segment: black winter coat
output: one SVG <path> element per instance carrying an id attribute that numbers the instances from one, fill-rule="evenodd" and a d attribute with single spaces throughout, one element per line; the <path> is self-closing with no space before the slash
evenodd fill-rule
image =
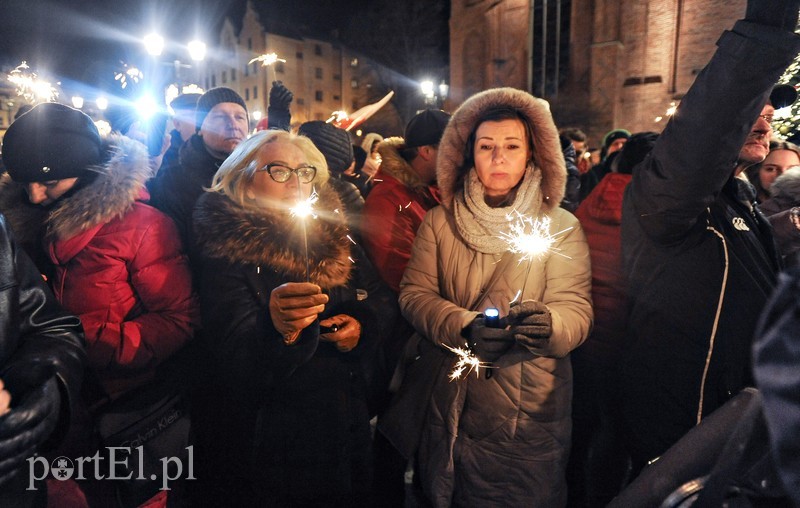
<path id="1" fill-rule="evenodd" d="M 699 74 L 650 154 L 635 170 L 624 199 L 622 237 L 624 261 L 630 284 L 629 348 L 623 363 L 621 396 L 635 454 L 640 461 L 658 456 L 703 418 L 752 382 L 750 348 L 758 317 L 774 286 L 779 265 L 770 227 L 756 207 L 748 185 L 733 177 L 738 155 L 775 82 L 800 49 L 800 36 L 750 23 L 738 21 L 733 30 L 724 33 L 708 66 Z"/>
<path id="2" fill-rule="evenodd" d="M 348 353 L 339 352 L 332 343 L 320 342 L 318 323 L 308 327 L 293 346 L 284 345 L 281 335 L 271 323 L 268 307 L 271 291 L 282 283 L 305 281 L 305 260 L 297 221 L 268 212 L 241 208 L 222 194 L 206 194 L 198 201 L 194 222 L 201 263 L 200 292 L 204 327 L 201 338 L 208 363 L 200 399 L 197 462 L 211 466 L 212 482 L 205 482 L 203 500 L 212 504 L 284 506 L 310 502 L 328 506 L 361 504 L 370 486 L 370 434 L 367 398 L 373 355 L 385 331 L 381 328 L 396 316 L 394 296 L 381 282 L 360 249 L 349 242 L 343 216 L 330 223 L 322 217 L 308 221 L 311 281 L 320 285 L 330 298 L 322 318 L 345 313 L 357 319 L 363 327 L 358 347 Z M 319 211 L 341 208 L 341 203 L 330 186 L 320 189 Z"/>
<path id="3" fill-rule="evenodd" d="M 17 245 L 8 229 L 5 218 L 0 214 L 0 376 L 12 397 L 11 411 L 0 417 L 0 460 L 7 460 L 13 454 L 35 443 L 35 451 L 41 452 L 47 445 L 56 444 L 66 434 L 74 402 L 78 401 L 85 360 L 83 332 L 78 318 L 63 311 L 30 259 Z M 39 414 L 28 414 L 29 422 L 22 431 L 13 422 L 27 406 L 27 397 L 48 383 L 57 385 L 60 393 L 60 414 L 54 415 L 55 425 L 46 425 L 47 429 L 31 425 L 46 417 Z M 28 463 L 24 461 L 18 475 L 8 483 L 0 486 L 0 506 L 24 506 L 28 500 L 46 492 L 44 482 L 37 482 L 34 490 L 28 490 Z"/>

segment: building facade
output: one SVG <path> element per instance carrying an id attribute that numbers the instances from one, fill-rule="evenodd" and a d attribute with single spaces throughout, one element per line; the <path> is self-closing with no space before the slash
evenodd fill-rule
<path id="1" fill-rule="evenodd" d="M 548 100 L 558 125 L 580 127 L 586 131 L 592 144 L 598 144 L 604 133 L 613 128 L 660 131 L 665 125 L 669 108 L 680 100 L 714 51 L 718 37 L 744 14 L 746 0 L 453 0 L 451 4 L 450 35 L 451 99 L 456 105 L 476 91 L 497 86 L 509 86 L 524 89 Z"/>

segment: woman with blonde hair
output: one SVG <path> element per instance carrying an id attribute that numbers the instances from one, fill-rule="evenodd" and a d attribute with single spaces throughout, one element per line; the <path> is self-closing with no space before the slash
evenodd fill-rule
<path id="1" fill-rule="evenodd" d="M 199 468 L 209 468 L 197 474 L 202 504 L 238 506 L 291 506 L 300 505 L 357 506 L 365 503 L 371 475 L 369 416 L 366 397 L 371 354 L 382 333 L 377 317 L 393 313 L 389 293 L 381 284 L 358 247 L 350 241 L 340 199 L 327 182 L 329 177 L 325 159 L 309 139 L 285 131 L 262 131 L 239 145 L 219 169 L 208 192 L 199 200 L 194 213 L 194 230 L 200 257 L 200 293 L 204 324 L 202 338 L 208 383 L 201 386 L 197 453 Z M 307 203 L 312 195 L 317 197 L 312 217 L 299 218 L 291 211 L 300 203 Z"/>

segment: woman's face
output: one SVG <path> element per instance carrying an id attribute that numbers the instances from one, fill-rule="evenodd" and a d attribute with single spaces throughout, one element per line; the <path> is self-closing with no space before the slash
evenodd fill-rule
<path id="1" fill-rule="evenodd" d="M 27 184 L 27 191 L 30 203 L 38 205 L 47 206 L 55 202 L 75 186 L 78 178 L 68 178 L 64 179 L 42 182 L 35 182 Z"/>
<path id="2" fill-rule="evenodd" d="M 788 168 L 796 165 L 800 165 L 800 158 L 793 150 L 777 149 L 779 150 L 770 151 L 762 163 L 759 173 L 759 177 L 760 183 L 763 188 L 768 190 L 777 177 L 781 175 Z"/>
<path id="3" fill-rule="evenodd" d="M 278 141 L 264 144 L 257 152 L 257 170 L 252 181 L 246 191 L 247 198 L 253 199 L 268 207 L 285 209 L 294 206 L 299 199 L 306 199 L 310 196 L 313 186 L 313 181 L 308 183 L 300 183 L 297 173 L 292 173 L 287 182 L 281 183 L 272 178 L 266 168 L 268 164 L 277 163 L 288 168 L 295 169 L 305 165 L 309 165 L 307 158 L 301 149 L 293 144 L 286 142 Z M 298 185 L 300 189 L 300 195 L 298 195 Z"/>
<path id="4" fill-rule="evenodd" d="M 479 179 L 484 186 L 487 203 L 499 202 L 506 198 L 513 188 L 521 181 L 530 157 L 530 149 L 528 145 L 525 128 L 521 120 L 517 119 L 510 119 L 498 121 L 485 121 L 477 127 L 474 149 L 475 168 Z"/>

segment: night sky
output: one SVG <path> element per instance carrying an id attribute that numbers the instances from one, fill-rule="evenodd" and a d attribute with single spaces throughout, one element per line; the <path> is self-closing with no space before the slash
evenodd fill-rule
<path id="1" fill-rule="evenodd" d="M 119 61 L 136 64 L 136 60 L 145 57 L 139 39 L 156 26 L 165 38 L 184 43 L 195 37 L 205 40 L 209 46 L 215 43 L 219 27 L 227 12 L 243 13 L 245 0 L 60 0 L 0 0 L 0 65 L 14 67 L 24 60 L 41 75 L 53 73 L 66 85 L 72 80 L 95 84 L 102 80 L 113 80 L 113 69 L 120 67 Z M 261 0 L 274 9 L 275 14 L 290 23 L 301 24 L 323 33 L 346 23 L 354 16 L 358 16 L 369 2 L 317 0 Z"/>

